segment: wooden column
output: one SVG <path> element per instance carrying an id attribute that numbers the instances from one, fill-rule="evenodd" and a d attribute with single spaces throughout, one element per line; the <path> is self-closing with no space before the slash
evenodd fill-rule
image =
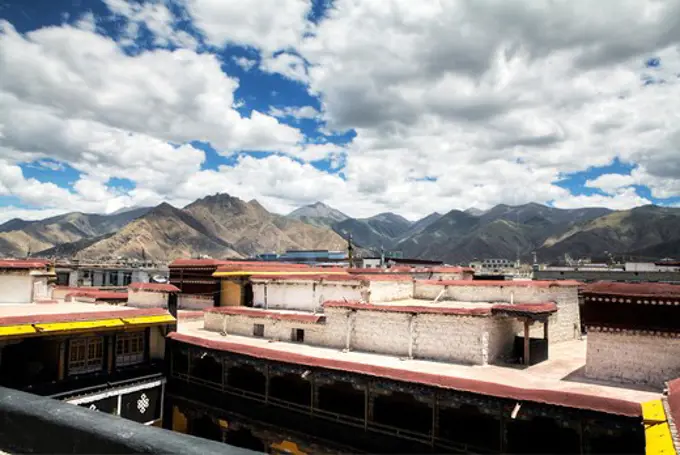
<path id="1" fill-rule="evenodd" d="M 59 353 L 58 376 L 58 381 L 64 380 L 65 376 L 67 358 L 66 360 L 66 344 L 67 344 L 66 340 L 59 341 Z"/>
<path id="2" fill-rule="evenodd" d="M 499 453 L 506 453 L 507 441 L 507 437 L 505 415 L 505 406 L 501 403 L 499 407 L 500 409 L 499 418 L 500 444 L 500 448 Z"/>
<path id="3" fill-rule="evenodd" d="M 528 366 L 530 363 L 530 323 L 528 317 L 524 321 L 524 364 Z"/>
<path id="4" fill-rule="evenodd" d="M 371 383 L 369 379 L 366 384 L 365 390 L 364 411 L 365 411 L 364 416 L 364 428 L 366 431 L 368 427 L 368 423 L 372 418 L 373 411 L 372 408 L 372 401 L 370 396 L 371 388 Z"/>
<path id="5" fill-rule="evenodd" d="M 544 340 L 548 341 L 549 336 L 548 335 L 549 331 L 548 330 L 548 326 L 549 320 L 547 319 L 545 319 L 544 324 Z"/>
<path id="6" fill-rule="evenodd" d="M 431 440 L 431 446 L 434 447 L 437 434 L 438 434 L 438 410 L 439 406 L 438 405 L 438 396 L 435 390 L 432 402 L 432 417 Z"/>
<path id="7" fill-rule="evenodd" d="M 268 404 L 269 400 L 270 380 L 270 368 L 269 364 L 266 364 L 265 369 L 265 404 Z"/>

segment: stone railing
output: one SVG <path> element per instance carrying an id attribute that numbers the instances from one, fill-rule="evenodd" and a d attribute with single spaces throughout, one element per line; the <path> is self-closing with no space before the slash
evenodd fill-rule
<path id="1" fill-rule="evenodd" d="M 132 421 L 63 402 L 11 389 L 0 387 L 0 452 L 15 453 L 110 454 L 151 453 L 178 453 L 192 455 L 215 454 L 244 455 L 256 453 L 249 450 L 234 447 L 229 445 L 140 424 Z"/>

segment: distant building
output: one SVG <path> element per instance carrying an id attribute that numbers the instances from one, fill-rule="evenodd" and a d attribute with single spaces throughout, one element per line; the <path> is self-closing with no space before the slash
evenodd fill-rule
<path id="1" fill-rule="evenodd" d="M 26 260 L 6 259 L 0 261 L 0 288 L 2 291 L 2 302 L 7 303 L 30 303 L 38 300 L 51 298 L 50 292 L 49 283 L 54 277 L 54 271 L 50 262 L 43 260 Z"/>
<path id="2" fill-rule="evenodd" d="M 55 267 L 56 279 L 56 284 L 61 286 L 80 287 L 125 287 L 134 282 L 150 282 L 167 280 L 169 272 L 167 266 L 156 264 L 145 264 L 137 266 L 126 264 L 86 263 L 57 263 Z"/>
<path id="3" fill-rule="evenodd" d="M 330 263 L 346 261 L 348 256 L 346 251 L 314 250 L 287 250 L 284 254 L 280 255 L 273 253 L 265 253 L 256 255 L 254 259 L 261 261 L 269 261 L 288 262 L 306 264 Z"/>

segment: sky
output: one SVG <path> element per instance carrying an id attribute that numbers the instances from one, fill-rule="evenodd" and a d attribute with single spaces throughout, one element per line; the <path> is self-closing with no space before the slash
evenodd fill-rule
<path id="1" fill-rule="evenodd" d="M 680 2 L 676 0 L 553 0 L 317 0 L 0 0 L 0 222 L 13 218 L 38 219 L 70 211 L 110 213 L 126 207 L 155 205 L 165 201 L 180 207 L 206 195 L 221 193 L 259 202 L 272 212 L 284 213 L 318 200 L 357 218 L 391 210 L 413 220 L 433 212 L 538 202 L 561 208 L 600 206 L 621 210 L 650 203 L 680 207 Z"/>

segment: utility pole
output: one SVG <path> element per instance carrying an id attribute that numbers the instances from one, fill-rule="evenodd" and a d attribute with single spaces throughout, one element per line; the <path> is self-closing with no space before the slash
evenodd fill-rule
<path id="1" fill-rule="evenodd" d="M 348 239 L 348 246 L 347 248 L 348 252 L 349 268 L 353 268 L 354 248 L 352 242 L 352 235 L 350 232 Z"/>

